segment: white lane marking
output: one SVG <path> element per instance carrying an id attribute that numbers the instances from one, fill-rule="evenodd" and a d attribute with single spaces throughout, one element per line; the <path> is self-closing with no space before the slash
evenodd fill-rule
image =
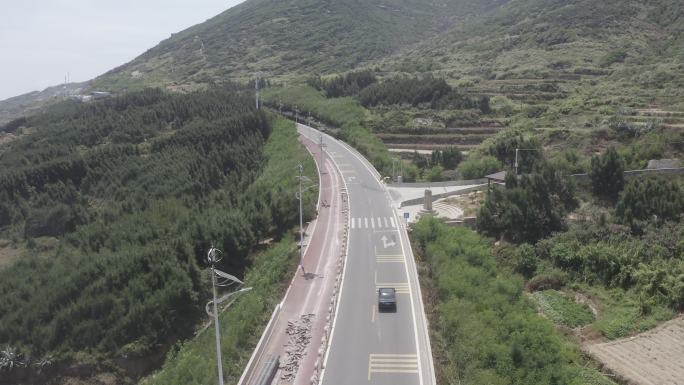
<path id="1" fill-rule="evenodd" d="M 369 354 L 368 381 L 370 381 L 372 373 L 399 373 L 414 374 L 419 372 L 418 358 L 416 354 Z"/>
<path id="2" fill-rule="evenodd" d="M 409 284 L 407 283 L 392 283 L 384 282 L 380 283 L 376 282 L 376 290 L 377 292 L 379 288 L 394 288 L 397 295 L 398 294 L 410 294 L 409 288 Z"/>
<path id="3" fill-rule="evenodd" d="M 391 225 L 394 228 L 396 228 L 396 224 L 394 218 L 392 217 L 390 217 Z"/>
<path id="4" fill-rule="evenodd" d="M 351 220 L 351 228 L 354 229 L 355 227 L 355 220 L 353 217 Z"/>
<path id="5" fill-rule="evenodd" d="M 325 367 L 327 367 L 328 359 L 330 354 L 333 338 L 335 336 L 337 317 L 338 316 L 344 287 L 347 269 L 349 252 L 349 244 L 351 237 L 347 236 L 346 239 L 343 268 L 340 283 L 339 293 L 338 293 L 332 325 L 330 333 L 330 342 L 325 352 L 323 370 L 320 379 L 321 383 L 323 383 L 325 376 Z M 347 209 L 348 207 L 347 221 L 351 220 L 351 205 L 350 198 L 348 195 L 348 201 Z M 348 191 L 348 186 L 346 180 L 342 177 L 344 191 Z M 341 172 L 334 162 L 333 163 L 341 175 Z"/>
<path id="6" fill-rule="evenodd" d="M 375 222 L 373 217 L 369 218 L 371 219 L 371 227 L 374 228 L 375 228 Z"/>
<path id="7" fill-rule="evenodd" d="M 388 220 L 388 218 L 386 217 L 384 217 L 384 221 L 385 227 L 389 227 Z"/>
<path id="8" fill-rule="evenodd" d="M 381 228 L 382 226 L 382 222 L 380 217 L 377 217 L 377 219 L 378 227 Z"/>
<path id="9" fill-rule="evenodd" d="M 405 259 L 403 255 L 376 255 L 376 263 L 405 263 Z"/>

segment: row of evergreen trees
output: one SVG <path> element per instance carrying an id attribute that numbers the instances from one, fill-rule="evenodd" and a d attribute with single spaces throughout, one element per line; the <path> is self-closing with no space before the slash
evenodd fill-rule
<path id="1" fill-rule="evenodd" d="M 424 77 L 398 77 L 384 80 L 383 82 L 372 84 L 361 91 L 358 97 L 361 104 L 366 107 L 371 107 L 381 105 L 410 105 L 416 107 L 420 105 L 425 105 L 434 109 L 457 109 L 478 108 L 478 102 L 469 98 L 457 90 L 448 85 L 445 80 L 428 75 Z"/>
<path id="2" fill-rule="evenodd" d="M 357 95 L 362 90 L 377 81 L 374 72 L 370 70 L 361 70 L 363 71 L 351 72 L 344 75 L 340 75 L 329 78 L 323 78 L 320 76 L 315 76 L 307 79 L 307 84 L 316 89 L 325 91 L 326 97 L 332 98 Z"/>

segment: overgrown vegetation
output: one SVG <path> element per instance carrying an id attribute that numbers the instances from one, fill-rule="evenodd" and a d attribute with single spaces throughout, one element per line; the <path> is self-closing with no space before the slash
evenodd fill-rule
<path id="1" fill-rule="evenodd" d="M 478 229 L 485 234 L 498 238 L 502 237 L 513 242 L 534 242 L 565 228 L 565 217 L 568 212 L 576 207 L 577 202 L 574 196 L 574 186 L 571 181 L 557 173 L 550 164 L 538 164 L 535 172 L 518 176 L 511 173 L 507 175 L 504 188 L 495 187 L 490 190 L 478 216 Z"/>
<path id="2" fill-rule="evenodd" d="M 437 317 L 434 321 L 433 346 L 438 351 L 438 382 L 474 384 L 613 384 L 610 380 L 591 367 L 585 365 L 580 356 L 555 330 L 551 322 L 540 317 L 533 306 L 523 293 L 523 278 L 498 267 L 489 242 L 468 229 L 450 227 L 428 216 L 417 223 L 412 234 L 414 244 L 427 263 L 430 278 L 437 298 Z"/>
<path id="3" fill-rule="evenodd" d="M 34 133 L 14 143 L 0 155 L 0 194 L 6 221 L 1 233 L 31 247 L 33 237 L 48 234 L 59 237 L 59 245 L 45 257 L 29 255 L 0 272 L 0 343 L 7 343 L 34 357 L 53 352 L 61 359 L 73 357 L 78 352 L 136 356 L 167 343 L 171 339 L 189 335 L 200 316 L 208 285 L 203 271 L 206 248 L 213 244 L 226 253 L 221 268 L 240 276 L 250 266 L 249 253 L 259 242 L 269 237 L 279 238 L 297 222 L 297 206 L 292 194 L 296 186 L 296 164 L 303 163 L 307 174 L 314 174 L 313 163 L 298 143 L 293 125 L 281 120 L 274 125 L 266 114 L 253 108 L 253 94 L 239 90 L 214 89 L 182 95 L 149 90 L 90 105 L 68 104 L 27 121 Z M 306 216 L 311 215 L 314 190 L 305 197 Z"/>

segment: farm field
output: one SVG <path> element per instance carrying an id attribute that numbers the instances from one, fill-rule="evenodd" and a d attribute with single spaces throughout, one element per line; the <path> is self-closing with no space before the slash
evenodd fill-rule
<path id="1" fill-rule="evenodd" d="M 602 363 L 606 369 L 630 384 L 647 385 L 674 385 L 684 383 L 684 363 L 681 359 L 684 355 L 684 317 L 678 317 L 650 331 L 635 336 L 606 343 L 602 343 L 585 346 L 585 351 L 598 361 Z"/>

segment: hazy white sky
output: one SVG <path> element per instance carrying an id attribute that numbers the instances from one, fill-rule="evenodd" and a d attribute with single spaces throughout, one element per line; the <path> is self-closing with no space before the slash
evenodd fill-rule
<path id="1" fill-rule="evenodd" d="M 245 0 L 0 0 L 0 100 L 62 83 L 68 72 L 72 82 L 88 80 L 129 61 L 174 33 L 204 21 Z"/>

